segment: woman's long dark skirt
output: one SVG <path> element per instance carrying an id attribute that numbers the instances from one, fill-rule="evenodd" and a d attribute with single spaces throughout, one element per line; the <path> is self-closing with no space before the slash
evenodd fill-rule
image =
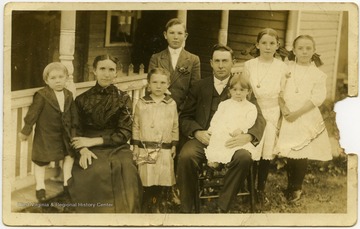
<path id="1" fill-rule="evenodd" d="M 69 192 L 73 203 L 76 207 L 76 212 L 87 213 L 134 213 L 141 212 L 142 194 L 142 186 L 140 178 L 138 174 L 136 166 L 132 158 L 132 152 L 128 147 L 123 147 L 112 149 L 96 148 L 94 147 L 90 149 L 99 159 L 92 159 L 92 164 L 85 170 L 79 166 L 79 159 L 76 159 L 72 170 L 72 177 L 69 181 Z"/>

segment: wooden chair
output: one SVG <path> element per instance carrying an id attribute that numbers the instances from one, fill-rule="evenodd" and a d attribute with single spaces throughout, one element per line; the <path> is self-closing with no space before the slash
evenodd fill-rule
<path id="1" fill-rule="evenodd" d="M 205 162 L 202 167 L 203 168 L 198 174 L 198 188 L 196 197 L 195 202 L 195 212 L 200 214 L 200 206 L 202 201 L 206 199 L 211 199 L 219 197 L 219 192 L 223 186 L 224 177 L 227 169 L 222 163 L 218 169 L 209 168 Z M 253 165 L 250 166 L 249 174 L 244 185 L 243 183 L 237 196 L 248 196 L 250 200 L 250 211 L 252 214 L 255 210 L 255 187 L 253 176 Z"/>

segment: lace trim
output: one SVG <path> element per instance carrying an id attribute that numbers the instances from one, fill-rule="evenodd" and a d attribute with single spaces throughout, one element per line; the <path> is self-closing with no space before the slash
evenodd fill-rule
<path id="1" fill-rule="evenodd" d="M 315 130 L 309 138 L 307 139 L 302 143 L 298 144 L 298 145 L 291 148 L 291 150 L 296 151 L 298 151 L 302 149 L 306 146 L 308 145 L 321 134 L 325 131 L 325 125 L 324 121 L 321 122 L 317 125 L 319 126 L 316 126 Z"/>

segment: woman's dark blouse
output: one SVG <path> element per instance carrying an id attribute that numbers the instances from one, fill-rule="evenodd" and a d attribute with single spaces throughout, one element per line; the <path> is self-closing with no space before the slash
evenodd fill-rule
<path id="1" fill-rule="evenodd" d="M 101 87 L 97 82 L 96 85 L 76 98 L 75 102 L 78 110 L 80 126 L 77 135 L 85 137 L 103 137 L 104 143 L 101 148 L 117 147 L 126 144 L 131 137 L 132 131 L 132 124 L 131 113 L 132 105 L 131 100 L 128 94 L 119 90 L 113 85 L 111 85 L 105 88 Z"/>

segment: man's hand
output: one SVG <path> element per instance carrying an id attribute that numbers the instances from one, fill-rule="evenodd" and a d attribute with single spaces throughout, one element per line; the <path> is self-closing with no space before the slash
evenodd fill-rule
<path id="1" fill-rule="evenodd" d="M 240 128 L 238 129 L 237 129 L 231 133 L 230 134 L 231 137 L 234 137 L 238 135 L 243 134 L 243 132 Z"/>
<path id="2" fill-rule="evenodd" d="M 203 144 L 205 145 L 209 145 L 209 141 L 211 136 L 211 133 L 209 131 L 205 130 L 198 130 L 197 132 L 196 130 L 194 137 Z"/>
<path id="3" fill-rule="evenodd" d="M 252 135 L 248 134 L 241 133 L 235 136 L 232 136 L 230 139 L 225 142 L 225 147 L 230 148 L 232 148 L 242 146 L 246 144 L 252 140 Z"/>
<path id="4" fill-rule="evenodd" d="M 80 151 L 81 156 L 79 161 L 79 165 L 84 169 L 87 169 L 88 165 L 91 165 L 92 163 L 92 158 L 97 159 L 97 156 L 92 152 L 88 149 L 86 148 L 82 148 Z"/>

